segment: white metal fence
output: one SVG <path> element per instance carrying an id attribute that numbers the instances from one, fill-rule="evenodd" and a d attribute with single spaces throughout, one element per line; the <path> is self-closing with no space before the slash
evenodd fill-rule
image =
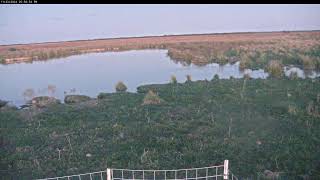
<path id="1" fill-rule="evenodd" d="M 109 168 L 105 171 L 94 172 L 92 173 L 80 174 L 68 176 L 50 178 L 38 179 L 39 180 L 159 180 L 218 180 L 238 180 L 238 178 L 232 174 L 229 170 L 229 161 L 225 159 L 224 164 L 215 166 L 204 167 L 198 168 L 182 169 L 170 170 L 141 170 L 123 169 L 119 169 Z"/>

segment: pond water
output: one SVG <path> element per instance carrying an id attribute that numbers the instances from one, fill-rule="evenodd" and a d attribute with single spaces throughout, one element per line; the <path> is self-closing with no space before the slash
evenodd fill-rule
<path id="1" fill-rule="evenodd" d="M 190 74 L 193 80 L 202 80 L 206 79 L 210 80 L 216 73 L 221 78 L 228 78 L 231 76 L 238 78 L 243 77 L 244 73 L 249 73 L 252 78 L 266 78 L 269 74 L 261 70 L 251 70 L 239 71 L 239 63 L 222 65 L 215 64 L 215 63 L 204 66 L 197 66 L 193 64 L 186 66 L 171 60 L 167 55 L 167 50 L 139 50 L 137 51 L 113 52 L 97 53 L 73 56 L 61 59 L 6 65 L 0 65 L 0 74 L 1 78 L 0 87 L 0 99 L 9 101 L 18 106 L 24 104 L 28 100 L 36 96 L 48 95 L 58 98 L 63 101 L 65 94 L 82 94 L 95 97 L 101 92 L 114 92 L 115 84 L 119 81 L 123 81 L 127 86 L 129 92 L 136 92 L 136 88 L 141 85 L 148 84 L 156 84 L 169 83 L 171 75 L 176 75 L 178 82 L 186 81 L 186 75 Z M 303 72 L 298 72 L 298 75 L 304 76 Z"/>

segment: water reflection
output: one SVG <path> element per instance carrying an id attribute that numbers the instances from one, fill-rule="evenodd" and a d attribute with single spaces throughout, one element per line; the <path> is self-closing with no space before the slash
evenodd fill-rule
<path id="1" fill-rule="evenodd" d="M 211 80 L 215 74 L 224 79 L 232 77 L 241 78 L 245 74 L 249 74 L 253 78 L 265 78 L 269 75 L 263 70 L 254 70 L 246 69 L 242 71 L 239 68 L 239 61 L 233 64 L 219 65 L 215 63 L 203 66 L 198 66 L 193 64 L 187 65 L 184 63 L 173 61 L 167 56 L 167 50 L 140 50 L 138 51 L 112 52 L 89 54 L 73 56 L 57 60 L 43 61 L 34 62 L 31 64 L 26 63 L 6 65 L 0 65 L 0 76 L 4 78 L 0 82 L 0 99 L 12 101 L 13 104 L 20 105 L 24 104 L 26 100 L 31 99 L 32 97 L 44 95 L 56 97 L 63 101 L 66 94 L 83 94 L 95 97 L 101 92 L 114 92 L 115 84 L 119 81 L 123 81 L 127 86 L 129 92 L 135 92 L 137 87 L 144 84 L 158 84 L 169 83 L 171 75 L 175 75 L 178 82 L 186 82 L 186 75 L 190 75 L 193 81 L 206 79 Z M 306 75 L 297 68 L 290 68 L 286 70 L 286 76 L 292 71 L 298 71 L 298 76 L 302 77 Z M 311 72 L 312 77 L 319 76 L 319 73 Z M 25 77 L 28 77 L 27 81 Z"/>

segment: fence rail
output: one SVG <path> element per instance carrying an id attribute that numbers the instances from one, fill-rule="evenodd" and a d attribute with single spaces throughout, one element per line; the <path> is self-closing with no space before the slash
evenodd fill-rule
<path id="1" fill-rule="evenodd" d="M 103 171 L 89 173 L 58 177 L 39 179 L 37 180 L 159 180 L 218 180 L 238 180 L 238 178 L 232 174 L 229 170 L 229 161 L 225 159 L 224 164 L 215 166 L 204 167 L 196 168 L 183 169 L 169 170 L 142 170 L 124 169 L 108 168 L 107 170 Z"/>

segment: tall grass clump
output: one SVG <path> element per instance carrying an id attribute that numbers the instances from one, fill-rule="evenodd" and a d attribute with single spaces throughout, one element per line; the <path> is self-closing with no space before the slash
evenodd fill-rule
<path id="1" fill-rule="evenodd" d="M 297 113 L 297 107 L 293 105 L 290 104 L 288 107 L 288 112 L 289 114 L 296 115 Z"/>
<path id="2" fill-rule="evenodd" d="M 219 80 L 219 75 L 217 74 L 215 74 L 212 80 Z"/>
<path id="3" fill-rule="evenodd" d="M 294 80 L 298 79 L 298 73 L 296 71 L 292 71 L 291 73 L 290 71 L 289 78 L 289 79 Z"/>
<path id="4" fill-rule="evenodd" d="M 142 106 L 143 105 L 157 105 L 162 103 L 164 101 L 157 95 L 159 94 L 157 94 L 151 90 L 149 90 L 147 94 L 145 96 L 143 100 Z"/>
<path id="5" fill-rule="evenodd" d="M 127 89 L 126 85 L 121 81 L 120 81 L 116 84 L 115 88 L 117 93 L 118 92 L 125 92 Z"/>
<path id="6" fill-rule="evenodd" d="M 252 79 L 249 73 L 245 73 L 244 76 L 244 78 L 248 80 L 248 79 Z"/>
<path id="7" fill-rule="evenodd" d="M 242 70 L 246 68 L 250 67 L 252 62 L 251 63 L 251 58 L 249 57 L 250 56 L 244 53 L 242 53 L 240 59 L 239 69 L 240 68 Z"/>
<path id="8" fill-rule="evenodd" d="M 271 60 L 273 61 L 270 61 L 266 69 L 268 73 L 269 73 L 271 77 L 279 78 L 283 76 L 283 68 L 281 63 L 275 60 Z"/>
<path id="9" fill-rule="evenodd" d="M 309 56 L 301 55 L 300 57 L 302 61 L 303 67 L 304 69 L 311 70 L 315 69 L 316 67 L 315 61 Z"/>
<path id="10" fill-rule="evenodd" d="M 192 80 L 191 75 L 186 75 L 186 79 L 187 77 L 186 83 L 190 83 Z"/>
<path id="11" fill-rule="evenodd" d="M 4 57 L 0 56 L 0 63 L 3 64 L 5 63 L 5 61 Z"/>
<path id="12" fill-rule="evenodd" d="M 176 76 L 172 75 L 171 78 L 171 83 L 173 84 L 177 84 L 177 81 Z"/>

